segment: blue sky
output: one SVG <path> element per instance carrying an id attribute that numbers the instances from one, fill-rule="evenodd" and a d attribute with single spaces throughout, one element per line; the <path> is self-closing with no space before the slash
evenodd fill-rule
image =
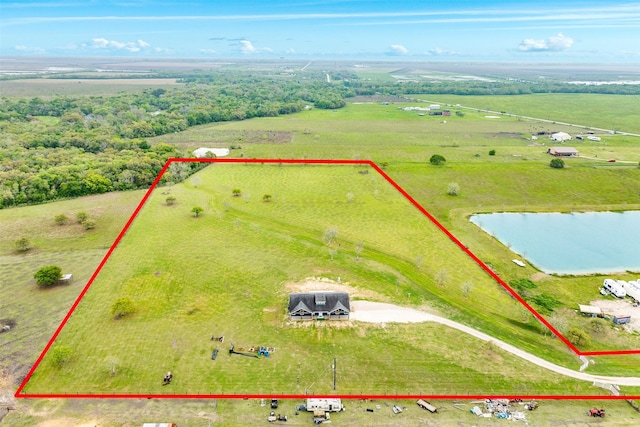
<path id="1" fill-rule="evenodd" d="M 223 1 L 108 0 L 53 0 L 23 1 L 0 0 L 0 55 L 131 56 L 149 57 L 276 58 L 398 59 L 417 60 L 571 62 L 640 62 L 640 2 L 556 0 L 515 1 L 351 0 L 227 0 Z"/>

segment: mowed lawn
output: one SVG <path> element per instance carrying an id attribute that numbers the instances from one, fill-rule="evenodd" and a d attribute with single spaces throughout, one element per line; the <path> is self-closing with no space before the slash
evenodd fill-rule
<path id="1" fill-rule="evenodd" d="M 597 394 L 589 384 L 561 378 L 460 333 L 435 325 L 368 325 L 356 323 L 290 323 L 286 311 L 290 284 L 311 277 L 339 278 L 356 295 L 370 294 L 370 299 L 417 307 L 458 319 L 530 351 L 535 351 L 557 362 L 573 366 L 575 359 L 560 342 L 542 334 L 534 321 L 522 322 L 522 310 L 490 277 L 375 172 L 364 167 L 330 166 L 214 164 L 185 182 L 170 188 L 177 201 L 173 206 L 166 205 L 167 187 L 156 189 L 52 346 L 68 346 L 74 353 L 66 364 L 56 367 L 49 352 L 25 388 L 26 393 L 55 393 L 244 394 L 249 393 L 276 394 L 333 393 L 332 362 L 337 357 L 337 394 L 427 393 L 431 394 L 516 393 L 539 394 Z M 126 295 L 135 301 L 136 313 L 116 321 L 109 311 L 114 300 Z M 231 343 L 238 349 L 262 345 L 276 348 L 268 359 L 227 354 Z M 322 236 L 330 227 L 338 231 L 336 242 L 329 246 Z M 446 284 L 439 286 L 434 277 L 440 270 L 447 270 Z M 171 386 L 161 386 L 166 370 L 175 374 Z M 190 214 L 193 205 L 205 210 L 197 219 Z M 211 335 L 226 337 L 223 344 L 210 341 Z M 359 241 L 364 247 L 359 261 L 355 248 Z M 469 295 L 465 297 L 461 285 L 471 283 Z M 241 189 L 243 197 L 231 197 L 233 188 Z M 216 360 L 211 360 L 212 349 L 220 350 Z M 272 196 L 272 202 L 263 202 L 264 193 Z"/>

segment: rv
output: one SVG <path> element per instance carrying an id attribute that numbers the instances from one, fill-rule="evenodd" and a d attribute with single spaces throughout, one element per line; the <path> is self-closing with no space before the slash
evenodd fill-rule
<path id="1" fill-rule="evenodd" d="M 344 410 L 344 407 L 341 402 L 341 398 L 325 398 L 327 399 L 319 398 L 308 398 L 306 405 L 307 411 L 312 412 L 318 410 L 330 412 L 338 412 Z"/>
<path id="2" fill-rule="evenodd" d="M 622 281 L 618 281 L 611 279 L 605 279 L 603 283 L 603 288 L 618 298 L 624 298 L 626 295 L 626 291 L 622 285 Z"/>
<path id="3" fill-rule="evenodd" d="M 626 292 L 626 294 L 632 298 L 637 301 L 640 301 L 640 283 L 637 281 L 629 281 L 624 283 L 623 285 L 624 289 Z"/>

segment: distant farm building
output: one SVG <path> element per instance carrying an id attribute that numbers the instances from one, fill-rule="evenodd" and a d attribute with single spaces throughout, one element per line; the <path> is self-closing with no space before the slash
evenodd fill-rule
<path id="1" fill-rule="evenodd" d="M 288 309 L 291 320 L 312 320 L 316 319 L 321 320 L 327 319 L 332 320 L 348 320 L 350 311 L 349 295 L 343 292 L 320 291 L 322 292 L 298 293 L 293 293 L 289 295 L 289 302 Z"/>
<path id="2" fill-rule="evenodd" d="M 437 110 L 441 108 L 440 104 L 430 104 L 429 107 L 430 110 Z"/>
<path id="3" fill-rule="evenodd" d="M 572 147 L 552 147 L 548 148 L 547 153 L 557 157 L 577 157 L 579 153 L 578 150 Z"/>
<path id="4" fill-rule="evenodd" d="M 208 153 L 214 154 L 214 157 L 223 157 L 229 155 L 230 150 L 226 148 L 207 148 L 203 147 L 197 149 L 192 152 L 198 158 L 203 158 L 207 157 Z"/>
<path id="5" fill-rule="evenodd" d="M 550 139 L 559 142 L 563 142 L 572 139 L 571 135 L 565 132 L 558 132 L 551 134 Z"/>

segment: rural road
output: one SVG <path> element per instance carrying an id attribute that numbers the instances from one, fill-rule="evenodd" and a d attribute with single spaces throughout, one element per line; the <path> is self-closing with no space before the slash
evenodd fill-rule
<path id="1" fill-rule="evenodd" d="M 500 340 L 460 323 L 439 316 L 413 309 L 400 307 L 390 304 L 356 300 L 351 302 L 351 308 L 350 319 L 370 323 L 388 323 L 397 322 L 401 323 L 424 322 L 436 322 L 468 334 L 484 341 L 491 341 L 498 347 L 504 350 L 541 367 L 565 376 L 580 380 L 592 382 L 596 381 L 624 386 L 640 386 L 640 377 L 619 377 L 594 375 L 576 371 L 557 365 Z"/>

